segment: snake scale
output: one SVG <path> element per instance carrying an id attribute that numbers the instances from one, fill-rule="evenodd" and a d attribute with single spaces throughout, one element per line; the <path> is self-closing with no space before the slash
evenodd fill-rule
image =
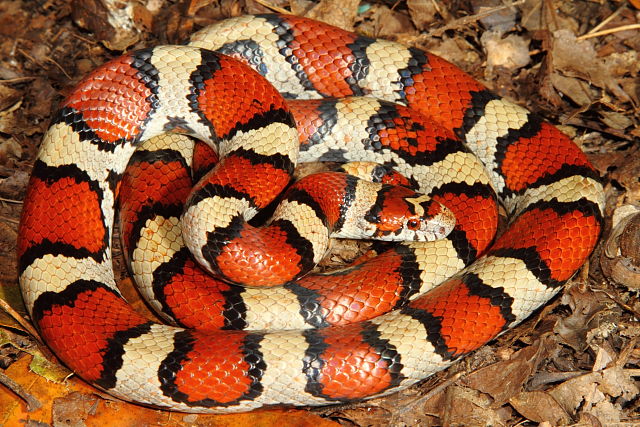
<path id="1" fill-rule="evenodd" d="M 81 81 L 63 102 L 43 140 L 29 184 L 21 220 L 18 243 L 19 277 L 25 303 L 43 338 L 61 360 L 84 379 L 115 396 L 146 405 L 192 412 L 240 412 L 272 405 L 311 406 L 353 401 L 391 393 L 424 379 L 517 324 L 554 296 L 582 265 L 596 244 L 602 228 L 603 191 L 596 172 L 578 146 L 554 127 L 523 108 L 496 96 L 455 66 L 422 50 L 350 33 L 319 22 L 289 15 L 263 15 L 232 18 L 197 32 L 187 46 L 162 46 L 130 52 L 103 65 Z M 209 316 L 216 329 L 191 329 L 202 321 L 195 312 L 190 323 L 178 312 L 191 304 L 186 300 L 173 307 L 173 325 L 156 324 L 134 311 L 116 289 L 110 248 L 117 200 L 126 167 L 138 145 L 169 131 L 187 133 L 212 144 L 221 160 L 191 206 L 213 205 L 219 212 L 207 218 L 214 231 L 195 231 L 195 243 L 216 270 L 250 283 L 262 275 L 250 265 L 227 268 L 239 235 L 246 233 L 246 221 L 288 185 L 297 160 L 371 161 L 395 168 L 419 186 L 419 190 L 453 210 L 459 220 L 448 238 L 432 242 L 407 242 L 339 272 L 296 277 L 280 288 L 238 290 L 219 279 L 219 313 Z M 183 252 L 175 237 L 156 258 L 130 254 L 131 265 L 152 275 Z M 269 306 L 281 306 L 298 316 L 278 331 L 259 314 Z M 298 253 L 289 236 L 310 237 L 310 232 L 296 225 L 282 228 L 277 249 Z M 492 188 L 510 216 L 506 231 L 494 240 L 487 230 L 494 230 L 497 218 Z M 205 275 L 182 259 L 177 269 L 186 283 Z M 190 288 L 150 302 L 162 310 L 172 298 L 199 298 Z M 169 223 L 148 218 L 144 226 L 130 226 L 151 235 Z M 362 132 L 336 130 L 354 118 L 364 123 Z M 157 172 L 150 190 L 169 184 L 166 175 Z M 344 285 L 353 292 L 348 299 L 327 284 Z M 477 156 L 489 177 L 471 171 Z M 432 185 L 422 180 L 432 175 L 445 176 L 445 181 Z M 209 247 L 213 234 L 223 238 L 223 246 Z M 343 132 L 333 143 L 323 139 L 329 132 Z M 392 310 L 379 316 L 371 314 L 373 306 Z M 301 195 L 288 203 L 306 206 Z M 312 101 L 286 101 L 282 96 Z M 373 97 L 372 102 L 348 97 Z"/>

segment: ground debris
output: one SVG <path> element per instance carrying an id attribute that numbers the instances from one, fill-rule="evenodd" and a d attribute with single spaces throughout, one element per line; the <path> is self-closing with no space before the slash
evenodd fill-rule
<path id="1" fill-rule="evenodd" d="M 245 424 L 350 425 L 529 425 L 612 424 L 629 425 L 640 422 L 638 319 L 640 311 L 637 276 L 620 276 L 621 258 L 637 262 L 637 229 L 626 230 L 640 206 L 640 75 L 640 1 L 598 0 L 559 1 L 411 0 L 396 2 L 275 1 L 139 0 L 44 1 L 12 0 L 0 2 L 0 259 L 0 297 L 25 316 L 19 301 L 15 242 L 21 203 L 37 148 L 55 108 L 69 88 L 90 70 L 125 50 L 181 41 L 198 28 L 229 16 L 291 8 L 297 13 L 307 14 L 371 36 L 381 36 L 434 51 L 460 66 L 494 90 L 563 127 L 585 149 L 607 186 L 606 241 L 596 250 L 589 267 L 562 295 L 533 318 L 448 369 L 403 392 L 364 403 L 311 411 L 269 411 L 242 419 Z M 165 413 L 92 397 L 93 389 L 74 379 L 54 383 L 30 371 L 31 354 L 11 348 L 2 353 L 9 366 L 4 374 L 37 395 L 44 408 L 28 416 L 21 401 L 4 388 L 0 391 L 0 423 L 29 418 L 34 423 L 68 422 L 82 423 L 99 414 L 111 414 L 101 420 L 154 423 L 172 425 L 214 425 L 204 416 L 171 417 Z M 363 248 L 350 246 L 334 254 L 330 262 L 351 259 Z M 17 326 L 0 317 L 1 328 L 14 330 Z M 613 221 L 614 213 L 629 220 Z"/>

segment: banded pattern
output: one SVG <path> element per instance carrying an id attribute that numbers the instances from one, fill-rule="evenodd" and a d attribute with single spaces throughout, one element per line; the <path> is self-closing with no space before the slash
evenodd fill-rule
<path id="1" fill-rule="evenodd" d="M 244 16 L 219 23 L 194 35 L 191 47 L 163 46 L 131 53 L 104 65 L 82 81 L 67 99 L 46 134 L 28 188 L 18 240 L 19 274 L 25 302 L 46 343 L 79 375 L 116 396 L 136 402 L 190 412 L 233 412 L 250 410 L 267 405 L 324 405 L 390 393 L 419 381 L 521 321 L 559 291 L 589 255 L 601 233 L 603 190 L 583 153 L 567 137 L 531 113 L 493 95 L 453 65 L 423 51 L 360 36 L 296 16 Z M 223 215 L 249 217 L 287 184 L 298 157 L 374 161 L 396 168 L 410 177 L 431 175 L 434 169 L 457 171 L 448 184 L 431 188 L 417 179 L 422 191 L 483 224 L 486 211 L 464 207 L 469 200 L 486 206 L 489 196 L 469 182 L 467 155 L 446 151 L 459 138 L 480 158 L 511 217 L 508 228 L 493 245 L 479 229 L 456 227 L 451 238 L 435 244 L 436 260 L 426 260 L 424 243 L 408 243 L 346 270 L 344 275 L 312 276 L 284 287 L 300 301 L 321 305 L 323 297 L 338 310 L 326 318 L 314 313 L 298 324 L 334 325 L 322 329 L 197 331 L 152 323 L 129 308 L 116 289 L 111 264 L 111 240 L 115 201 L 125 166 L 140 142 L 174 129 L 218 145 L 217 185 L 210 197 L 228 204 Z M 371 109 L 361 114 L 369 129 L 364 135 L 346 133 L 342 143 L 323 142 L 356 100 L 315 102 L 300 150 L 293 117 L 302 121 L 267 81 L 238 62 L 200 48 L 217 50 L 241 59 L 261 73 L 284 95 L 305 98 L 369 95 L 408 106 L 440 124 L 429 128 L 409 127 L 409 134 L 380 129 Z M 328 283 L 342 283 L 343 277 L 366 288 L 390 280 L 408 302 L 397 310 L 374 318 L 360 317 L 368 302 L 322 294 Z M 157 259 L 183 265 L 180 276 L 165 289 L 179 289 L 185 281 L 202 276 L 176 246 L 164 246 Z M 387 123 L 414 122 L 410 113 L 396 113 L 405 108 L 379 103 Z M 241 315 L 216 319 L 219 327 L 245 328 L 252 320 Z M 422 292 L 451 267 L 465 267 L 428 293 Z M 226 307 L 246 301 L 222 286 Z M 364 159 L 350 159 L 354 142 L 371 155 Z M 252 203 L 237 204 L 237 188 L 244 188 Z M 171 291 L 155 301 L 159 306 L 180 293 Z M 236 179 L 238 166 L 246 169 L 250 181 Z M 166 221 L 150 222 L 147 229 L 164 230 Z M 429 160 L 422 154 L 430 148 L 442 157 Z M 139 263 L 142 269 L 151 267 L 154 258 Z M 269 169 L 268 186 L 258 180 Z"/>
<path id="2" fill-rule="evenodd" d="M 300 131 L 314 127 L 319 111 L 328 111 L 326 103 L 334 107 L 330 120 L 348 125 L 349 134 L 355 137 L 361 134 L 360 144 L 352 140 L 346 152 L 350 159 L 372 159 L 396 165 L 405 139 L 414 137 L 424 161 L 422 169 L 405 168 L 415 188 L 428 188 L 432 197 L 445 198 L 457 217 L 456 229 L 447 242 L 440 241 L 419 245 L 419 253 L 408 245 L 352 268 L 318 276 L 308 276 L 275 291 L 235 288 L 209 276 L 184 278 L 185 271 L 196 271 L 183 246 L 177 214 L 183 209 L 175 196 L 180 193 L 183 201 L 189 191 L 188 185 L 177 185 L 175 189 L 164 184 L 149 192 L 147 181 L 154 182 L 153 177 L 167 175 L 179 182 L 188 175 L 186 168 L 192 157 L 191 144 L 177 135 L 167 135 L 162 139 L 155 138 L 145 143 L 134 157 L 136 167 L 127 174 L 120 190 L 127 196 L 121 211 L 123 230 L 136 222 L 135 244 L 125 240 L 125 246 L 136 252 L 132 268 L 147 300 L 166 318 L 187 327 L 238 329 L 286 329 L 318 327 L 367 320 L 403 305 L 465 266 L 458 254 L 483 250 L 493 238 L 497 223 L 495 199 L 482 164 L 445 130 L 415 112 L 402 116 L 408 109 L 370 98 L 347 98 L 339 102 L 330 99 L 289 103 Z M 343 128 L 335 126 L 315 144 L 316 153 L 324 153 L 345 145 Z M 376 123 L 375 129 L 388 149 L 372 149 L 369 123 Z M 166 237 L 167 247 L 159 250 L 155 242 L 158 235 Z M 311 233 L 317 234 L 323 227 L 318 218 L 318 228 L 311 227 Z M 193 167 L 198 170 L 204 160 L 201 154 Z M 447 253 L 451 262 L 437 264 Z M 352 170 L 356 175 L 365 177 L 367 173 Z M 316 160 L 307 153 L 302 160 Z M 175 145 L 186 146 L 179 151 L 174 150 Z M 157 253 L 165 254 L 162 263 Z M 450 170 L 465 171 L 453 175 Z M 476 256 L 469 255 L 466 264 Z M 356 167 L 355 162 L 343 166 Z M 424 131 L 415 133 L 416 126 Z M 179 179 L 173 175 L 179 170 Z"/>
<path id="3" fill-rule="evenodd" d="M 198 182 L 187 200 L 182 222 L 184 239 L 191 252 L 204 259 L 204 267 L 215 276 L 228 282 L 251 287 L 280 285 L 297 279 L 311 270 L 323 257 L 328 247 L 329 237 L 360 239 L 372 238 L 390 241 L 432 241 L 447 236 L 455 224 L 455 217 L 448 208 L 431 198 L 405 187 L 373 182 L 343 173 L 335 172 L 318 173 L 300 180 L 287 190 L 266 227 L 253 227 L 226 209 L 224 214 L 213 215 L 207 207 L 218 202 L 209 196 L 219 184 L 219 170 L 215 168 Z M 236 203 L 250 202 L 255 191 L 248 191 L 245 184 L 234 194 Z M 237 181 L 250 181 L 244 177 L 246 168 L 237 167 Z M 263 181 L 261 174 L 256 173 L 252 180 Z M 266 180 L 262 185 L 268 185 L 271 180 Z M 201 224 L 198 229 L 193 224 Z"/>

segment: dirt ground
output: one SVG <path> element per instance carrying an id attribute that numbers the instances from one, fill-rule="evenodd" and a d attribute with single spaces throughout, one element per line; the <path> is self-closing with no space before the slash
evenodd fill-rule
<path id="1" fill-rule="evenodd" d="M 640 0 L 502 0 L 408 0 L 363 2 L 327 0 L 274 0 L 86 0 L 0 0 L 0 301 L 5 309 L 0 311 L 0 425 L 318 425 L 374 426 L 393 425 L 569 425 L 622 426 L 640 425 L 640 343 L 640 300 L 640 126 Z M 570 136 L 585 151 L 604 181 L 607 200 L 605 234 L 588 263 L 554 300 L 521 325 L 442 372 L 405 391 L 363 403 L 310 410 L 271 410 L 236 416 L 197 416 L 152 410 L 114 400 L 72 376 L 32 336 L 17 284 L 15 252 L 18 223 L 28 177 L 39 144 L 57 104 L 85 73 L 126 50 L 186 40 L 193 31 L 230 16 L 283 10 L 319 19 L 341 27 L 427 49 L 450 60 L 499 94 L 545 117 Z M 137 298 L 126 277 L 121 283 L 124 293 Z"/>

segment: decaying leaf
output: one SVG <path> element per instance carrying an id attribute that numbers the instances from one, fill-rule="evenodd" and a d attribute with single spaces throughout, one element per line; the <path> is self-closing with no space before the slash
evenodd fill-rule
<path id="1" fill-rule="evenodd" d="M 466 376 L 463 381 L 464 385 L 488 394 L 493 398 L 493 406 L 501 406 L 514 396 L 522 391 L 526 382 L 531 374 L 536 370 L 538 365 L 547 355 L 548 339 L 543 339 L 538 341 L 534 344 L 516 352 L 512 357 L 507 360 L 501 361 L 480 369 Z"/>
<path id="2" fill-rule="evenodd" d="M 113 0 L 88 0 L 76 1 L 74 0 L 72 9 L 75 22 L 80 26 L 93 32 L 96 36 L 108 49 L 116 51 L 123 51 L 134 44 L 139 40 L 139 31 L 134 20 L 134 13 L 135 7 L 133 3 L 123 3 Z M 138 22 L 143 28 L 146 22 L 139 18 Z M 138 18 L 142 14 L 138 11 Z"/>
<path id="3" fill-rule="evenodd" d="M 527 65 L 530 61 L 529 48 L 529 42 L 522 37 L 517 35 L 510 35 L 504 38 L 501 33 L 488 31 L 482 34 L 481 41 L 487 53 L 487 67 L 485 75 L 488 79 L 492 75 L 495 68 L 502 68 L 512 72 Z"/>
<path id="4" fill-rule="evenodd" d="M 589 373 L 569 380 L 552 389 L 549 393 L 568 414 L 575 414 L 578 408 L 582 408 L 583 412 L 592 413 L 604 425 L 620 421 L 620 412 L 621 406 L 638 396 L 639 392 L 637 385 L 628 372 L 618 367 L 612 367 L 602 371 Z M 615 403 L 610 399 L 615 397 Z"/>
<path id="5" fill-rule="evenodd" d="M 357 11 L 358 1 L 354 0 L 323 0 L 309 10 L 307 17 L 319 20 L 341 28 L 349 30 L 353 29 L 353 24 Z"/>
<path id="6" fill-rule="evenodd" d="M 538 423 L 547 422 L 553 425 L 562 425 L 570 422 L 571 418 L 552 396 L 546 392 L 540 391 L 532 391 L 530 392 L 521 392 L 509 399 L 509 403 L 521 414 L 526 418 Z"/>
<path id="7" fill-rule="evenodd" d="M 634 289 L 640 288 L 640 206 L 632 205 L 623 205 L 615 210 L 613 215 L 612 224 L 613 229 L 606 243 L 605 248 L 601 255 L 601 263 L 604 275 L 619 283 Z"/>
<path id="8" fill-rule="evenodd" d="M 617 308 L 611 301 L 600 293 L 596 293 L 582 289 L 578 286 L 569 286 L 561 298 L 562 302 L 570 307 L 572 311 L 571 315 L 563 318 L 558 321 L 554 330 L 558 335 L 559 339 L 565 344 L 580 352 L 585 350 L 588 346 L 590 341 L 587 337 L 605 336 L 615 328 L 615 324 L 608 319 Z"/>
<path id="9" fill-rule="evenodd" d="M 589 83 L 589 84 L 608 91 L 625 102 L 629 101 L 629 97 L 620 86 L 602 59 L 598 56 L 591 39 L 585 40 L 578 40 L 573 32 L 565 29 L 561 29 L 553 33 L 553 42 L 552 53 L 554 68 L 556 71 L 567 77 L 577 77 Z M 590 102 L 595 102 L 597 98 L 593 97 Z M 567 96 L 571 96 L 568 92 Z"/>
<path id="10" fill-rule="evenodd" d="M 436 21 L 438 12 L 440 10 L 436 2 L 432 0 L 407 0 L 407 5 L 411 19 L 418 30 L 425 30 Z"/>
<path id="11" fill-rule="evenodd" d="M 640 206 L 640 151 L 636 148 L 640 134 L 640 32 L 634 29 L 591 38 L 593 29 L 613 29 L 640 21 L 638 0 L 517 1 L 515 7 L 503 8 L 502 13 L 478 17 L 485 10 L 512 3 L 493 0 L 450 2 L 439 0 L 410 0 L 403 2 L 272 1 L 200 0 L 108 0 L 35 2 L 23 0 L 0 1 L 0 137 L 7 162 L 0 163 L 0 288 L 0 297 L 19 306 L 15 245 L 20 203 L 37 148 L 55 107 L 72 84 L 96 66 L 114 57 L 113 51 L 183 41 L 197 28 L 234 14 L 270 12 L 269 5 L 292 10 L 295 14 L 308 14 L 311 9 L 320 19 L 373 36 L 382 35 L 402 42 L 426 46 L 480 78 L 495 75 L 501 80 L 484 82 L 555 122 L 564 121 L 571 125 L 572 137 L 580 138 L 608 187 L 608 211 L 621 206 Z M 547 426 L 574 422 L 593 425 L 632 425 L 637 422 L 638 390 L 631 371 L 640 364 L 640 348 L 630 347 L 624 367 L 617 352 L 623 343 L 640 336 L 637 289 L 628 290 L 629 283 L 593 263 L 589 288 L 570 287 L 535 328 L 520 328 L 514 338 L 497 340 L 452 368 L 405 392 L 360 405 L 329 409 L 322 416 L 306 411 L 275 410 L 221 418 L 169 413 L 115 401 L 95 400 L 96 390 L 74 377 L 62 380 L 68 372 L 25 352 L 23 346 L 11 347 L 1 354 L 8 365 L 5 373 L 44 403 L 42 409 L 29 413 L 24 402 L 0 386 L 0 425 L 22 425 L 28 420 L 34 425 L 56 423 L 83 422 L 87 425 L 294 425 L 308 426 L 333 425 L 336 418 L 344 425 L 528 425 L 536 422 Z M 634 257 L 633 234 L 622 240 L 617 232 L 601 252 L 614 257 Z M 349 243 L 338 249 L 324 265 L 338 266 L 362 252 L 362 246 Z M 498 361 L 477 371 L 464 364 L 476 359 Z M 128 298 L 142 311 L 145 306 L 123 279 Z M 540 338 L 540 328 L 548 335 L 555 325 L 557 335 Z M 17 325 L 0 318 L 3 327 L 17 329 Z M 51 381 L 33 372 L 45 373 Z"/>

